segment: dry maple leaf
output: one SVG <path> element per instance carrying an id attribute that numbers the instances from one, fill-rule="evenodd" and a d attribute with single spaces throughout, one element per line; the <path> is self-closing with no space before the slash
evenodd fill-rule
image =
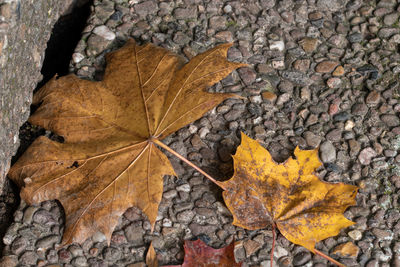
<path id="1" fill-rule="evenodd" d="M 146 265 L 149 267 L 157 267 L 159 266 L 158 263 L 157 255 L 154 248 L 152 243 L 151 243 L 147 252 L 146 259 Z"/>
<path id="2" fill-rule="evenodd" d="M 29 120 L 33 124 L 39 125 L 64 137 L 65 143 L 54 142 L 45 137 L 39 137 L 10 170 L 9 177 L 22 187 L 21 196 L 27 203 L 38 203 L 45 200 L 58 199 L 65 209 L 66 223 L 62 244 L 83 241 L 98 231 L 104 233 L 109 243 L 112 232 L 120 217 L 128 207 L 137 206 L 146 214 L 152 226 L 154 226 L 162 193 L 164 175 L 174 175 L 174 171 L 168 159 L 155 145 L 160 140 L 198 118 L 224 100 L 235 95 L 209 93 L 205 89 L 222 79 L 235 69 L 246 65 L 226 61 L 226 54 L 231 44 L 223 44 L 197 56 L 183 66 L 177 56 L 162 48 L 151 45 L 138 46 L 130 39 L 124 47 L 106 56 L 107 65 L 103 81 L 98 82 L 80 79 L 72 74 L 58 79 L 54 78 L 35 94 L 33 104 L 42 104 Z"/>
<path id="3" fill-rule="evenodd" d="M 233 224 L 251 230 L 264 228 L 270 225 L 276 226 L 284 237 L 292 242 L 315 252 L 315 244 L 319 241 L 338 234 L 341 229 L 355 224 L 342 215 L 348 206 L 355 205 L 355 198 L 357 191 L 356 186 L 339 183 L 333 184 L 321 181 L 313 173 L 321 164 L 318 157 L 318 149 L 304 151 L 296 148 L 294 152 L 295 158 L 290 158 L 282 164 L 275 163 L 268 151 L 261 146 L 257 141 L 253 140 L 242 133 L 242 141 L 234 157 L 234 175 L 230 180 L 220 183 L 224 189 L 223 196 L 227 206 L 233 214 L 234 218 Z"/>
<path id="4" fill-rule="evenodd" d="M 194 267 L 192 266 L 201 267 L 239 267 L 243 265 L 240 263 L 236 263 L 234 256 L 234 242 L 232 242 L 227 246 L 219 249 L 215 249 L 207 245 L 199 239 L 195 241 L 190 241 L 186 240 L 184 246 L 185 255 L 184 257 L 184 261 L 182 265 L 169 265 L 163 267 Z"/>

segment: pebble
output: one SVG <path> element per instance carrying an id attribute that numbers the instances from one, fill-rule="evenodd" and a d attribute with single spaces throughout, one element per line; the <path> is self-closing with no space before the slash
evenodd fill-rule
<path id="1" fill-rule="evenodd" d="M 225 5 L 223 9 L 225 13 L 231 13 L 233 10 L 231 5 L 227 4 L 228 5 Z"/>
<path id="2" fill-rule="evenodd" d="M 305 71 L 309 70 L 310 64 L 310 60 L 308 59 L 300 59 L 296 60 L 293 64 L 293 67 L 294 69 L 302 72 L 307 72 Z"/>
<path id="3" fill-rule="evenodd" d="M 335 61 L 324 61 L 319 63 L 318 63 L 315 69 L 316 72 L 321 73 L 330 73 L 336 68 L 339 63 Z"/>
<path id="4" fill-rule="evenodd" d="M 207 127 L 202 127 L 199 131 L 198 133 L 200 138 L 202 139 L 205 138 L 210 131 Z M 233 111 L 229 112 L 225 115 L 224 114 L 225 119 L 230 118 L 232 118 L 229 116 L 234 116 L 235 113 L 236 115 L 237 110 L 231 110 Z M 239 117 L 241 113 L 237 116 Z"/>
<path id="5" fill-rule="evenodd" d="M 350 114 L 346 112 L 341 112 L 339 113 L 335 115 L 334 115 L 333 119 L 335 122 L 339 122 L 348 120 L 350 118 Z"/>
<path id="6" fill-rule="evenodd" d="M 327 84 L 329 88 L 337 88 L 341 87 L 342 83 L 342 80 L 338 78 L 334 77 L 327 79 Z"/>
<path id="7" fill-rule="evenodd" d="M 368 95 L 366 99 L 366 104 L 371 105 L 377 105 L 380 101 L 381 97 L 380 96 L 380 92 L 375 90 L 373 91 L 371 91 Z"/>
<path id="8" fill-rule="evenodd" d="M 319 42 L 317 38 L 311 38 L 307 37 L 303 39 L 298 43 L 302 46 L 303 50 L 307 53 L 310 53 L 316 50 L 317 47 Z"/>
<path id="9" fill-rule="evenodd" d="M 137 14 L 142 17 L 146 17 L 147 15 L 156 13 L 158 9 L 155 1 L 149 0 L 150 1 L 145 1 L 134 5 L 134 9 Z"/>
<path id="10" fill-rule="evenodd" d="M 321 138 L 310 131 L 307 131 L 303 133 L 303 137 L 304 137 L 307 144 L 309 146 L 313 148 L 314 148 L 318 147 L 321 141 Z"/>
<path id="11" fill-rule="evenodd" d="M 260 243 L 250 239 L 248 240 L 246 240 L 243 245 L 245 249 L 246 255 L 248 257 L 252 255 L 260 249 L 263 245 Z"/>
<path id="12" fill-rule="evenodd" d="M 396 23 L 397 22 L 398 22 L 399 15 L 396 11 L 396 13 L 393 13 L 385 15 L 383 21 L 385 25 L 390 26 Z"/>
<path id="13" fill-rule="evenodd" d="M 359 160 L 362 165 L 369 165 L 371 161 L 371 159 L 377 156 L 377 154 L 373 148 L 369 147 L 365 148 L 360 152 L 360 153 L 358 157 Z"/>
<path id="14" fill-rule="evenodd" d="M 93 29 L 93 33 L 94 33 L 99 36 L 107 40 L 111 41 L 115 39 L 116 37 L 115 33 L 110 30 L 107 26 L 103 25 L 99 26 L 97 26 L 97 27 Z"/>
<path id="15" fill-rule="evenodd" d="M 307 251 L 302 251 L 293 256 L 293 260 L 292 262 L 293 266 L 303 266 L 308 262 L 311 260 L 311 253 Z"/>
<path id="16" fill-rule="evenodd" d="M 201 225 L 197 223 L 191 223 L 189 226 L 189 228 L 194 236 L 205 235 L 215 233 L 216 229 L 217 231 L 217 226 L 213 225 Z"/>
<path id="17" fill-rule="evenodd" d="M 215 34 L 215 38 L 216 38 L 222 41 L 227 42 L 232 42 L 234 41 L 232 33 L 229 31 L 221 31 Z"/>
<path id="18" fill-rule="evenodd" d="M 276 102 L 276 105 L 281 105 L 285 103 L 291 99 L 292 95 L 288 93 L 284 93 L 284 94 L 279 95 Z"/>
<path id="19" fill-rule="evenodd" d="M 262 97 L 265 101 L 266 100 L 271 103 L 274 103 L 277 98 L 276 94 L 272 92 L 266 91 L 262 93 Z"/>
<path id="20" fill-rule="evenodd" d="M 357 32 L 355 33 L 353 33 L 348 36 L 348 41 L 351 43 L 360 43 L 363 39 L 363 37 L 361 33 Z"/>
<path id="21" fill-rule="evenodd" d="M 281 75 L 282 77 L 283 78 L 288 80 L 293 83 L 298 85 L 303 86 L 311 85 L 313 82 L 307 75 L 301 72 L 295 71 L 282 71 Z"/>
<path id="22" fill-rule="evenodd" d="M 333 142 L 337 142 L 341 140 L 342 136 L 342 131 L 339 129 L 334 129 L 330 131 L 329 131 L 326 136 L 326 139 L 329 141 Z"/>
<path id="23" fill-rule="evenodd" d="M 43 225 L 45 225 L 50 226 L 55 224 L 56 222 L 52 215 L 49 211 L 42 209 L 40 209 L 36 211 L 33 216 L 33 222 Z"/>
<path id="24" fill-rule="evenodd" d="M 76 256 L 73 260 L 72 258 L 71 264 L 77 267 L 87 267 L 88 265 L 87 263 L 87 259 L 85 257 L 81 256 L 77 257 Z"/>
<path id="25" fill-rule="evenodd" d="M 241 110 L 232 109 L 232 110 L 225 114 L 224 113 L 224 118 L 228 121 L 234 121 L 236 120 L 242 115 L 243 111 Z M 203 138 L 205 137 L 201 137 L 201 135 L 200 134 L 200 137 Z"/>
<path id="26" fill-rule="evenodd" d="M 191 188 L 189 184 L 183 184 L 181 185 L 176 187 L 176 190 L 179 191 L 186 192 L 190 192 L 191 190 Z"/>
<path id="27" fill-rule="evenodd" d="M 347 120 L 344 126 L 344 129 L 347 131 L 351 131 L 355 125 L 355 123 L 351 120 Z"/>
<path id="28" fill-rule="evenodd" d="M 173 14 L 175 18 L 179 20 L 195 19 L 197 16 L 197 11 L 196 7 L 192 6 L 194 7 L 180 8 L 181 7 L 174 9 L 174 10 Z"/>
<path id="29" fill-rule="evenodd" d="M 80 53 L 73 53 L 72 58 L 74 63 L 76 64 L 82 61 L 85 57 Z"/>
<path id="30" fill-rule="evenodd" d="M 58 255 L 61 262 L 69 262 L 72 256 L 70 252 L 69 251 L 65 249 L 61 249 L 60 251 L 59 249 Z"/>
<path id="31" fill-rule="evenodd" d="M 388 149 L 387 148 L 384 152 L 384 155 L 387 157 L 395 157 L 397 155 L 397 151 Z"/>
<path id="32" fill-rule="evenodd" d="M 384 241 L 391 241 L 394 237 L 394 233 L 390 230 L 385 230 L 377 228 L 373 228 L 375 229 L 372 229 L 372 232 L 379 240 Z"/>
<path id="33" fill-rule="evenodd" d="M 114 262 L 118 260 L 121 256 L 121 251 L 118 249 L 114 247 L 108 247 L 104 249 L 103 254 L 104 259 L 109 262 Z"/>
<path id="34" fill-rule="evenodd" d="M 365 116 L 366 115 L 368 111 L 368 106 L 363 103 L 357 103 L 352 106 L 352 111 L 351 109 L 352 114 L 361 116 Z"/>
<path id="35" fill-rule="evenodd" d="M 177 196 L 177 191 L 175 190 L 170 190 L 166 192 L 164 192 L 163 197 L 167 199 L 171 199 Z"/>
<path id="36" fill-rule="evenodd" d="M 38 259 L 38 255 L 33 251 L 27 251 L 23 253 L 20 258 L 19 261 L 22 265 L 36 265 Z"/>
<path id="37" fill-rule="evenodd" d="M 235 242 L 234 247 L 234 254 L 235 260 L 236 262 L 240 262 L 244 260 L 246 256 L 245 254 L 245 250 L 243 245 L 243 241 L 242 240 L 240 241 Z"/>
<path id="38" fill-rule="evenodd" d="M 341 66 L 337 66 L 333 72 L 332 75 L 335 76 L 343 76 L 345 73 L 345 71 L 343 67 Z"/>
<path id="39" fill-rule="evenodd" d="M 225 29 L 227 21 L 225 16 L 214 16 L 209 19 L 209 25 L 211 29 L 217 30 L 221 30 Z"/>
<path id="40" fill-rule="evenodd" d="M 124 229 L 125 235 L 128 241 L 132 243 L 136 246 L 140 246 L 144 244 L 143 236 L 144 234 L 143 228 L 139 225 L 131 224 Z"/>
<path id="41" fill-rule="evenodd" d="M 283 41 L 279 40 L 280 41 L 270 41 L 270 46 L 268 47 L 272 50 L 276 50 L 275 49 L 279 51 L 283 51 L 285 48 L 285 43 Z"/>
<path id="42" fill-rule="evenodd" d="M 275 69 L 285 69 L 285 62 L 282 60 L 273 60 L 272 63 L 272 67 Z"/>
<path id="43" fill-rule="evenodd" d="M 399 126 L 400 124 L 400 118 L 396 115 L 389 114 L 385 114 L 385 115 L 380 116 L 380 118 L 387 126 L 392 127 Z"/>
<path id="44" fill-rule="evenodd" d="M 400 34 L 396 34 L 394 35 L 390 38 L 389 42 L 399 44 L 400 42 Z"/>
<path id="45" fill-rule="evenodd" d="M 187 222 L 185 223 L 191 222 L 193 218 L 195 215 L 194 211 L 190 210 L 184 210 L 186 211 L 179 212 L 176 216 L 179 222 Z"/>
<path id="46" fill-rule="evenodd" d="M 324 163 L 331 163 L 335 161 L 336 159 L 336 150 L 332 143 L 328 141 L 327 141 L 323 143 L 322 143 L 319 150 L 321 161 Z"/>
<path id="47" fill-rule="evenodd" d="M 29 246 L 29 241 L 24 237 L 19 237 L 15 239 L 11 245 L 11 250 L 14 254 L 18 255 L 25 250 L 26 247 Z"/>
<path id="48" fill-rule="evenodd" d="M 353 230 L 348 233 L 348 234 L 352 239 L 357 241 L 362 239 L 362 235 L 361 231 L 357 230 Z"/>
<path id="49" fill-rule="evenodd" d="M 45 237 L 41 239 L 36 243 L 36 247 L 40 248 L 44 248 L 47 249 L 51 247 L 55 244 L 59 242 L 60 242 L 60 237 L 57 235 L 52 235 Z"/>

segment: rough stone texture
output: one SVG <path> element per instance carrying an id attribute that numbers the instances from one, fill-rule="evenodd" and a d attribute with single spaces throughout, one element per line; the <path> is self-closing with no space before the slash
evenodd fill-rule
<path id="1" fill-rule="evenodd" d="M 20 126 L 26 121 L 29 115 L 32 92 L 42 77 L 40 73 L 47 41 L 49 40 L 50 34 L 53 26 L 62 13 L 72 11 L 72 6 L 81 2 L 76 0 L 54 0 L 50 1 L 40 0 L 0 0 L 0 5 L 3 11 L 0 17 L 0 107 L 0 192 L 3 192 L 4 180 L 9 169 L 11 157 L 14 155 L 19 145 L 19 139 L 18 135 Z"/>

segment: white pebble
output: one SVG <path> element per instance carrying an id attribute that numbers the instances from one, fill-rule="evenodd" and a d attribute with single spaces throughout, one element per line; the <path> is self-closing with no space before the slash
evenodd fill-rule
<path id="1" fill-rule="evenodd" d="M 362 233 L 358 230 L 354 230 L 352 231 L 351 231 L 347 234 L 354 240 L 360 240 L 362 237 Z"/>
<path id="2" fill-rule="evenodd" d="M 189 132 L 192 134 L 196 133 L 198 129 L 198 127 L 192 124 L 192 125 L 189 126 Z"/>
<path id="3" fill-rule="evenodd" d="M 163 227 L 171 227 L 172 225 L 172 221 L 170 219 L 166 218 L 163 219 L 163 225 L 162 223 Z"/>
<path id="4" fill-rule="evenodd" d="M 262 117 L 258 117 L 254 119 L 253 118 L 253 123 L 254 125 L 259 124 L 263 121 Z"/>
<path id="5" fill-rule="evenodd" d="M 225 13 L 231 13 L 232 12 L 232 8 L 229 4 L 227 5 L 223 8 L 223 9 Z"/>
<path id="6" fill-rule="evenodd" d="M 102 25 L 95 28 L 94 27 L 93 33 L 94 33 L 99 36 L 103 37 L 104 39 L 109 40 L 111 41 L 115 39 L 116 36 L 115 33 L 110 30 L 107 26 L 103 25 Z"/>
<path id="7" fill-rule="evenodd" d="M 72 56 L 73 61 L 74 63 L 78 63 L 84 59 L 84 56 L 80 53 L 74 53 Z"/>
<path id="8" fill-rule="evenodd" d="M 353 129 L 354 125 L 355 125 L 353 121 L 349 120 L 347 121 L 346 122 L 344 127 L 346 131 L 351 131 Z"/>
<path id="9" fill-rule="evenodd" d="M 255 95 L 257 96 L 251 96 L 249 97 L 251 102 L 257 104 L 258 104 L 262 103 L 262 99 L 260 95 Z"/>
<path id="10" fill-rule="evenodd" d="M 274 69 L 283 69 L 285 68 L 285 64 L 283 60 L 274 60 L 273 62 L 272 60 L 272 65 Z"/>
<path id="11" fill-rule="evenodd" d="M 106 238 L 104 234 L 99 231 L 97 231 L 92 237 L 92 241 L 96 243 L 100 243 L 106 240 Z"/>
<path id="12" fill-rule="evenodd" d="M 271 41 L 270 44 L 270 49 L 272 50 L 276 49 L 280 51 L 283 51 L 285 49 L 285 45 L 283 41 L 279 40 L 280 41 Z"/>
<path id="13" fill-rule="evenodd" d="M 199 132 L 199 137 L 201 138 L 205 138 L 206 135 L 210 132 L 208 128 L 204 127 L 200 129 Z"/>
<path id="14" fill-rule="evenodd" d="M 177 187 L 176 188 L 177 191 L 188 192 L 190 192 L 191 189 L 189 184 L 183 184 Z"/>

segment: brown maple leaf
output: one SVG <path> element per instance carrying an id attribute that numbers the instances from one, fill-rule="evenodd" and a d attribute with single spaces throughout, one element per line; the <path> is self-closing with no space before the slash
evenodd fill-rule
<path id="1" fill-rule="evenodd" d="M 321 164 L 318 157 L 318 149 L 312 150 L 301 150 L 297 147 L 294 152 L 295 158 L 290 158 L 282 164 L 275 163 L 268 151 L 261 146 L 257 141 L 253 140 L 242 133 L 242 141 L 234 157 L 234 175 L 230 180 L 220 183 L 224 190 L 223 197 L 234 218 L 233 224 L 247 229 L 254 230 L 272 225 L 277 227 L 283 236 L 294 243 L 303 246 L 311 251 L 316 252 L 315 245 L 319 241 L 338 234 L 341 229 L 355 224 L 342 215 L 348 206 L 355 205 L 355 198 L 357 191 L 356 186 L 339 183 L 334 184 L 321 181 L 313 173 Z"/>
<path id="2" fill-rule="evenodd" d="M 186 240 L 184 246 L 185 255 L 184 257 L 184 261 L 182 265 L 169 265 L 163 267 L 190 267 L 194 266 L 199 267 L 239 267 L 243 265 L 240 263 L 236 263 L 234 255 L 234 242 L 232 242 L 227 246 L 219 249 L 215 249 L 207 245 L 199 239 L 195 241 L 190 241 Z M 152 259 L 155 259 L 155 254 L 149 250 Z M 147 262 L 155 262 L 151 260 Z"/>
<path id="3" fill-rule="evenodd" d="M 223 44 L 193 58 L 190 62 L 183 66 L 177 56 L 162 48 L 151 45 L 138 46 L 130 39 L 124 47 L 106 56 L 107 65 L 103 81 L 98 82 L 80 79 L 73 75 L 53 79 L 35 94 L 33 104 L 42 104 L 28 120 L 33 124 L 39 125 L 64 137 L 65 143 L 54 142 L 45 137 L 39 137 L 27 150 L 9 172 L 9 177 L 22 187 L 21 196 L 28 203 L 38 203 L 45 200 L 58 199 L 65 209 L 66 223 L 62 244 L 83 241 L 98 231 L 104 233 L 109 243 L 112 232 L 120 217 L 128 207 L 137 206 L 146 214 L 152 226 L 154 226 L 162 193 L 164 175 L 174 175 L 174 171 L 166 156 L 156 147 L 155 142 L 163 146 L 160 140 L 198 118 L 224 100 L 235 95 L 209 93 L 205 89 L 222 79 L 235 69 L 245 65 L 239 63 L 227 62 L 226 57 L 227 51 L 231 44 Z"/>

